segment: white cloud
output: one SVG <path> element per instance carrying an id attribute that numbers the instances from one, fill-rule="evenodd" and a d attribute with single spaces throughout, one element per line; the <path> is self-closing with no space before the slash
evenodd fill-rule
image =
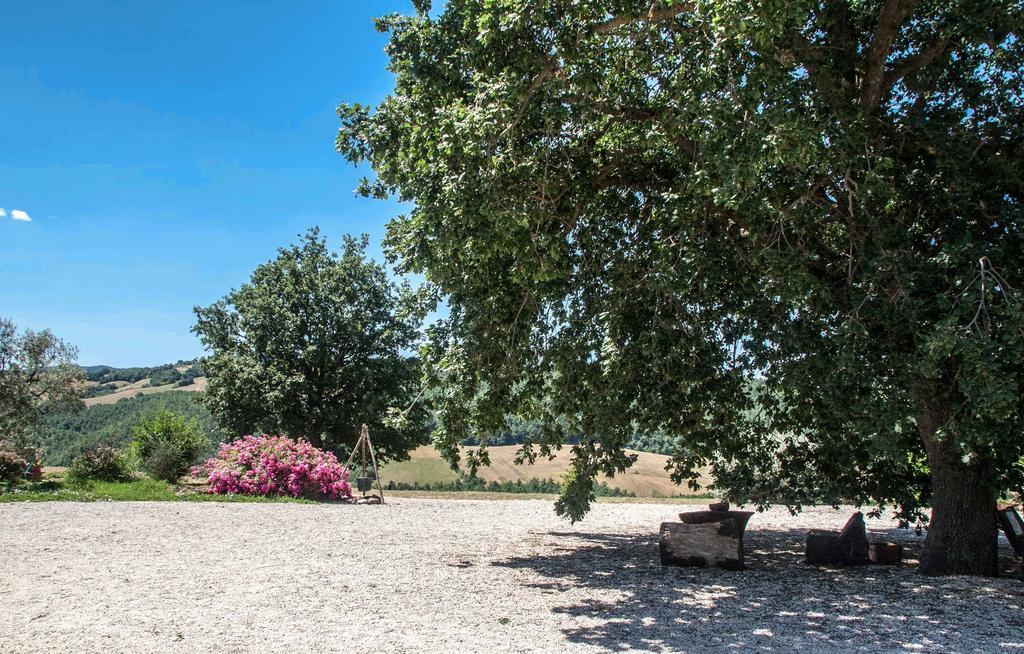
<path id="1" fill-rule="evenodd" d="M 6 217 L 7 214 L 5 210 L 1 206 L 0 209 L 0 218 L 2 218 Z"/>
<path id="2" fill-rule="evenodd" d="M 31 218 L 27 212 L 20 210 L 15 209 L 10 212 L 10 215 L 13 220 L 20 221 L 30 222 Z"/>

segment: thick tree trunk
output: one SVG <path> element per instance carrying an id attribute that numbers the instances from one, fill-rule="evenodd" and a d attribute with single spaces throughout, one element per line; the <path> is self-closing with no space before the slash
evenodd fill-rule
<path id="1" fill-rule="evenodd" d="M 998 540 L 995 516 L 996 498 L 976 471 L 963 468 L 942 468 L 931 464 L 933 485 L 932 514 L 920 563 L 921 573 L 929 575 L 962 574 L 992 576 L 998 575 L 997 552 Z"/>
<path id="2" fill-rule="evenodd" d="M 323 447 L 323 440 L 319 429 L 312 429 L 307 432 L 309 433 L 291 436 L 296 440 L 301 439 L 305 440 L 315 447 L 322 449 Z"/>
<path id="3" fill-rule="evenodd" d="M 998 539 L 995 513 L 997 498 L 989 482 L 989 476 L 983 466 L 964 464 L 950 440 L 949 411 L 940 402 L 926 403 L 926 410 L 918 421 L 919 430 L 926 449 L 932 481 L 932 514 L 920 563 L 920 571 L 927 575 L 948 575 L 957 574 L 994 576 L 998 574 Z M 940 436 L 940 429 L 948 433 Z"/>

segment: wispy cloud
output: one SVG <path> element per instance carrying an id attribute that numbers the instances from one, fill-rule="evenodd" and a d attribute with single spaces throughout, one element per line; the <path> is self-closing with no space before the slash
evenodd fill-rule
<path id="1" fill-rule="evenodd" d="M 7 216 L 7 213 L 5 209 L 1 207 L 0 208 L 0 218 L 3 218 Z"/>
<path id="2" fill-rule="evenodd" d="M 15 209 L 11 211 L 10 215 L 13 220 L 20 221 L 29 222 L 32 220 L 28 213 L 22 210 Z"/>

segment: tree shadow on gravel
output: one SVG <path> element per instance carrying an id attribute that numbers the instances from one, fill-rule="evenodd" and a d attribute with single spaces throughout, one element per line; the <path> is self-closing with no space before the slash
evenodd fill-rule
<path id="1" fill-rule="evenodd" d="M 747 571 L 733 572 L 710 568 L 661 567 L 656 534 L 637 536 L 555 531 L 540 535 L 549 554 L 502 560 L 491 565 L 531 572 L 545 580 L 528 584 L 548 595 L 581 588 L 594 591 L 591 598 L 557 606 L 552 611 L 572 618 L 563 632 L 569 641 L 610 650 L 634 649 L 664 652 L 694 652 L 714 650 L 853 651 L 997 651 L 1024 647 L 1024 586 L 1019 579 L 931 578 L 916 574 L 916 557 L 923 539 L 902 531 L 872 532 L 871 537 L 901 542 L 905 549 L 905 563 L 896 567 L 875 565 L 845 568 L 812 567 L 803 563 L 803 531 L 752 530 L 745 537 Z M 1008 548 L 1001 547 L 1001 556 L 1009 558 Z"/>

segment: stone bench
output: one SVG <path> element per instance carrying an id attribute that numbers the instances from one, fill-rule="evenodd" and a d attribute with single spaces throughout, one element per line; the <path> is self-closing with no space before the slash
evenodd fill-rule
<path id="1" fill-rule="evenodd" d="M 667 522 L 661 524 L 659 542 L 660 557 L 662 565 L 673 565 L 691 567 L 705 567 L 714 565 L 724 569 L 744 570 L 743 534 L 753 511 L 730 511 L 727 503 L 717 503 L 709 506 L 709 510 L 680 513 L 681 523 Z"/>

